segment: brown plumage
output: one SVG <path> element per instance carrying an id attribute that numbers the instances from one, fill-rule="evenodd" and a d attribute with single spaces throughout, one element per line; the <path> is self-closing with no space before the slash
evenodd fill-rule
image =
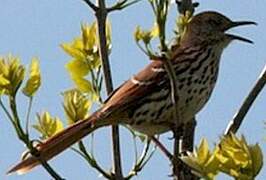
<path id="1" fill-rule="evenodd" d="M 205 104 L 209 98 L 215 85 L 218 73 L 220 57 L 225 47 L 233 40 L 239 40 L 251 43 L 250 40 L 235 35 L 224 33 L 230 28 L 242 25 L 254 24 L 254 22 L 243 21 L 235 22 L 216 12 L 204 12 L 194 16 L 188 25 L 187 30 L 179 46 L 173 49 L 171 60 L 177 77 L 178 92 L 178 111 L 181 118 L 181 124 L 178 124 L 174 117 L 175 112 L 172 103 L 170 95 L 170 84 L 169 79 L 162 62 L 158 61 L 153 61 L 137 74 L 120 86 L 114 92 L 106 101 L 104 105 L 87 119 L 78 122 L 67 128 L 53 137 L 38 145 L 40 157 L 45 160 L 49 160 L 87 135 L 98 128 L 114 124 L 129 125 L 134 129 L 150 136 L 168 131 L 175 127 L 180 126 L 190 121 L 195 115 Z M 39 164 L 37 158 L 30 156 L 11 169 L 8 173 L 17 172 L 21 173 L 26 172 Z"/>

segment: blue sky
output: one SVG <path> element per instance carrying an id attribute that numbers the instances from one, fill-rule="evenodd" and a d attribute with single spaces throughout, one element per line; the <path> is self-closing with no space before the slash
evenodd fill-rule
<path id="1" fill-rule="evenodd" d="M 92 22 L 93 18 L 92 11 L 80 0 L 57 0 L 43 1 L 29 0 L 25 1 L 19 0 L 0 0 L 0 55 L 6 55 L 10 53 L 19 56 L 24 64 L 29 64 L 31 58 L 35 56 L 40 57 L 43 81 L 41 89 L 34 102 L 32 121 L 35 122 L 35 112 L 48 111 L 53 115 L 64 118 L 60 93 L 73 85 L 64 67 L 69 58 L 59 47 L 61 43 L 70 41 L 73 37 L 78 36 L 81 22 Z M 266 26 L 266 17 L 265 13 L 266 1 L 260 0 L 255 1 L 231 0 L 216 1 L 210 0 L 200 0 L 201 5 L 196 11 L 214 10 L 222 12 L 233 20 L 250 20 L 255 21 L 260 25 L 251 27 L 243 27 L 232 30 L 234 33 L 246 36 L 254 41 L 255 45 L 250 45 L 239 42 L 232 43 L 225 51 L 222 57 L 220 73 L 216 88 L 208 104 L 197 116 L 198 124 L 196 135 L 196 143 L 205 136 L 211 143 L 215 143 L 222 134 L 228 122 L 232 117 L 251 88 L 266 62 L 265 46 L 266 38 L 265 32 Z M 116 87 L 135 73 L 148 62 L 147 57 L 136 47 L 132 34 L 137 24 L 147 28 L 152 25 L 151 11 L 147 2 L 144 0 L 138 4 L 123 11 L 113 13 L 110 17 L 113 27 L 113 48 L 111 56 L 112 71 Z M 19 158 L 24 149 L 23 144 L 18 141 L 10 124 L 1 111 L 0 116 L 0 160 L 0 179 L 17 180 L 49 179 L 48 175 L 42 168 L 38 168 L 26 175 L 20 176 L 13 175 L 9 176 L 5 175 L 6 170 Z M 266 153 L 266 143 L 264 139 L 266 132 L 263 124 L 266 120 L 266 91 L 264 90 L 249 113 L 240 129 L 238 134 L 244 134 L 250 143 L 258 142 Z M 80 157 L 68 150 L 51 162 L 54 168 L 67 179 L 97 179 L 98 173 L 87 165 Z M 158 150 L 153 158 L 139 175 L 135 179 L 143 180 L 154 179 L 167 179 L 170 173 L 169 162 Z M 98 160 L 105 168 L 110 169 L 110 128 L 98 130 L 95 136 L 95 153 Z M 131 166 L 133 158 L 133 148 L 130 136 L 125 129 L 122 129 L 123 165 L 126 173 Z M 20 108 L 21 118 L 25 113 L 25 99 L 20 97 Z M 171 141 L 166 139 L 172 135 L 168 133 L 162 137 L 164 143 L 171 149 Z M 169 25 L 173 26 L 174 18 L 176 14 L 173 8 L 169 17 Z M 257 179 L 266 179 L 266 168 L 264 168 Z M 228 179 L 221 175 L 218 179 Z M 36 136 L 35 130 L 31 133 Z M 171 33 L 171 26 L 168 31 Z"/>

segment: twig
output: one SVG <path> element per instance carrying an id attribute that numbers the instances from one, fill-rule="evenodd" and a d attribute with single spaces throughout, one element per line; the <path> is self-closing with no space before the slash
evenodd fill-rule
<path id="1" fill-rule="evenodd" d="M 1 97 L 0 98 L 0 105 L 1 107 L 4 111 L 8 118 L 12 123 L 13 125 L 14 123 L 13 119 L 11 115 L 3 103 Z"/>
<path id="2" fill-rule="evenodd" d="M 166 57 L 163 61 L 164 62 L 164 66 L 166 70 L 170 80 L 171 94 L 171 99 L 175 110 L 174 115 L 175 121 L 178 123 L 176 124 L 181 124 L 181 118 L 178 109 L 178 94 L 177 79 L 172 63 L 170 59 Z M 177 126 L 176 128 L 178 128 Z"/>
<path id="3" fill-rule="evenodd" d="M 156 149 L 156 147 L 154 147 L 153 151 L 150 153 L 148 157 L 147 157 L 149 149 L 150 149 L 150 140 L 147 140 L 147 141 L 140 156 L 136 161 L 129 173 L 124 179 L 127 180 L 131 179 L 133 176 L 138 175 L 136 174 L 142 170 L 142 169 L 146 164 L 152 156 Z"/>
<path id="4" fill-rule="evenodd" d="M 65 180 L 65 179 L 60 177 L 59 174 L 56 173 L 53 169 L 48 163 L 47 161 L 41 160 L 41 158 L 37 157 L 38 159 L 41 163 L 41 164 L 52 177 L 56 180 Z"/>
<path id="5" fill-rule="evenodd" d="M 29 99 L 27 112 L 26 119 L 26 127 L 25 128 L 26 134 L 29 134 L 29 130 L 30 116 L 31 111 L 33 102 L 33 97 L 30 97 Z"/>
<path id="6" fill-rule="evenodd" d="M 182 180 L 189 179 L 199 179 L 191 173 L 188 168 L 184 163 L 180 163 L 180 160 L 176 160 L 179 155 L 184 152 L 193 150 L 194 141 L 195 127 L 196 123 L 192 123 L 192 128 L 183 127 L 183 136 L 181 136 L 175 130 L 177 130 L 177 129 L 174 130 L 174 136 L 175 140 L 174 145 L 174 158 L 172 162 L 173 162 L 173 171 L 174 179 Z M 179 13 L 185 15 L 187 10 L 191 12 L 192 15 L 194 13 L 195 9 L 199 4 L 197 3 L 193 3 L 192 0 L 176 0 L 176 2 L 178 9 Z M 195 117 L 193 117 L 193 122 L 195 122 Z"/>
<path id="7" fill-rule="evenodd" d="M 108 13 L 114 11 L 121 10 L 140 1 L 142 0 L 133 0 L 130 2 L 126 2 L 129 0 L 121 0 L 123 1 L 118 1 L 116 4 L 111 7 L 107 8 L 107 11 Z"/>
<path id="8" fill-rule="evenodd" d="M 105 78 L 105 82 L 108 95 L 113 91 L 112 77 L 110 69 L 109 59 L 108 55 L 106 39 L 106 25 L 107 11 L 105 3 L 105 0 L 99 0 L 97 1 L 99 9 L 95 12 L 97 20 L 98 29 L 99 43 L 100 41 L 99 47 L 100 45 L 100 57 L 102 62 L 103 68 L 103 73 Z M 115 173 L 115 178 L 118 179 L 123 179 L 121 163 L 120 147 L 119 132 L 119 128 L 116 124 L 115 126 L 112 126 L 112 132 L 113 152 L 113 165 Z"/>
<path id="9" fill-rule="evenodd" d="M 165 147 L 156 137 L 152 136 L 151 139 L 155 144 L 157 147 L 158 145 L 158 147 L 166 156 L 170 161 L 173 159 L 173 156 Z"/>
<path id="10" fill-rule="evenodd" d="M 19 139 L 26 145 L 32 155 L 38 159 L 38 160 L 48 173 L 56 180 L 64 180 L 64 179 L 60 177 L 60 176 L 48 163 L 48 162 L 42 159 L 37 149 L 33 146 L 32 142 L 29 138 L 29 135 L 23 131 L 18 114 L 15 94 L 13 95 L 9 95 L 9 100 L 10 108 L 12 112 L 12 122 L 13 124 Z"/>
<path id="11" fill-rule="evenodd" d="M 96 12 L 99 8 L 93 4 L 90 0 L 83 0 L 88 6 Z"/>
<path id="12" fill-rule="evenodd" d="M 173 135 L 175 140 L 174 143 L 174 147 L 173 151 L 174 153 L 172 161 L 173 167 L 173 176 L 174 180 L 185 180 L 183 174 L 183 164 L 181 160 L 179 159 L 180 151 L 180 141 L 182 133 L 182 130 L 179 129 L 175 127 L 173 130 Z"/>
<path id="13" fill-rule="evenodd" d="M 261 92 L 266 83 L 266 65 L 265 65 L 257 81 L 252 89 L 248 95 L 245 99 L 241 107 L 238 112 L 234 115 L 234 117 L 229 123 L 226 129 L 224 134 L 228 135 L 231 132 L 236 133 L 243 121 L 247 113 L 260 92 Z"/>
<path id="14" fill-rule="evenodd" d="M 110 179 L 111 179 L 111 175 L 109 173 L 105 172 L 105 170 L 100 167 L 100 166 L 91 154 L 88 153 L 85 146 L 84 145 L 82 141 L 81 140 L 78 144 L 79 150 L 78 150 L 74 148 L 70 148 L 74 151 L 80 155 L 93 167 L 102 174 L 105 178 Z"/>
<path id="15" fill-rule="evenodd" d="M 156 21 L 158 26 L 159 32 L 159 36 L 161 52 L 161 57 L 157 58 L 163 62 L 165 70 L 166 70 L 170 81 L 170 87 L 171 99 L 174 109 L 174 117 L 173 117 L 176 122 L 177 126 L 181 125 L 181 118 L 178 109 L 178 94 L 177 79 L 171 60 L 168 55 L 168 48 L 165 41 L 165 28 L 168 11 L 168 1 L 158 0 L 160 1 L 150 1 L 153 11 L 156 17 Z M 173 172 L 174 178 L 179 178 L 180 176 L 180 161 L 178 157 L 179 155 L 179 142 L 181 135 L 179 131 L 178 133 L 178 127 L 174 127 L 173 130 L 175 140 L 174 145 L 174 156 L 171 155 L 168 151 L 163 148 L 160 149 L 167 155 L 167 156 L 171 161 L 173 165 Z M 155 140 L 152 141 L 156 142 Z"/>
<path id="16" fill-rule="evenodd" d="M 171 92 L 171 99 L 174 109 L 174 118 L 176 122 L 176 124 L 180 124 L 181 117 L 180 116 L 178 110 L 178 94 L 177 79 L 174 68 L 172 64 L 170 57 L 169 59 L 168 47 L 166 43 L 166 29 L 165 29 L 168 11 L 168 7 L 169 7 L 168 1 L 160 0 L 158 1 L 150 1 L 153 11 L 156 17 L 156 21 L 159 31 L 160 48 L 161 52 L 161 56 L 159 57 L 155 57 L 156 60 L 157 59 L 163 62 L 165 70 L 167 71 L 167 74 L 170 80 L 170 85 L 171 89 L 170 94 Z M 154 58 L 150 58 L 153 59 L 155 59 Z"/>

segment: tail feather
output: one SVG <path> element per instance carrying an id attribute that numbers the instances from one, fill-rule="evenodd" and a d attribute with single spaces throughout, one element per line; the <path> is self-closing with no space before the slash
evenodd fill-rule
<path id="1" fill-rule="evenodd" d="M 44 142 L 38 145 L 37 148 L 40 154 L 40 158 L 43 160 L 47 161 L 51 159 L 84 137 L 89 134 L 97 128 L 111 124 L 111 123 L 108 118 L 101 117 L 96 114 L 98 113 L 95 113 L 87 119 L 85 120 L 80 121 L 70 126 Z M 7 173 L 8 174 L 16 172 L 19 174 L 21 174 L 25 173 L 29 171 L 36 166 L 40 164 L 39 160 L 35 157 L 34 156 L 30 156 L 23 160 L 19 163 L 10 169 Z"/>

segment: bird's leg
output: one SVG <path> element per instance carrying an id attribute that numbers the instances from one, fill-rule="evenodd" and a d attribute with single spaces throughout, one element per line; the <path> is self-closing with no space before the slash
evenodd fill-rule
<path id="1" fill-rule="evenodd" d="M 184 125 L 184 130 L 182 136 L 182 138 L 180 140 L 180 153 L 182 154 L 186 154 L 187 150 L 188 151 L 192 152 L 193 151 L 194 141 L 194 136 L 196 124 L 196 121 L 194 117 L 190 122 Z"/>
<path id="2" fill-rule="evenodd" d="M 181 138 L 179 143 L 180 145 L 180 152 L 182 155 L 186 155 L 188 151 L 192 152 L 193 151 L 194 141 L 194 136 L 196 124 L 196 121 L 194 117 L 190 122 L 184 125 L 184 130 Z M 189 180 L 198 180 L 201 179 L 193 174 L 192 175 L 191 169 L 186 165 L 184 165 L 182 170 L 183 172 L 184 179 Z"/>

